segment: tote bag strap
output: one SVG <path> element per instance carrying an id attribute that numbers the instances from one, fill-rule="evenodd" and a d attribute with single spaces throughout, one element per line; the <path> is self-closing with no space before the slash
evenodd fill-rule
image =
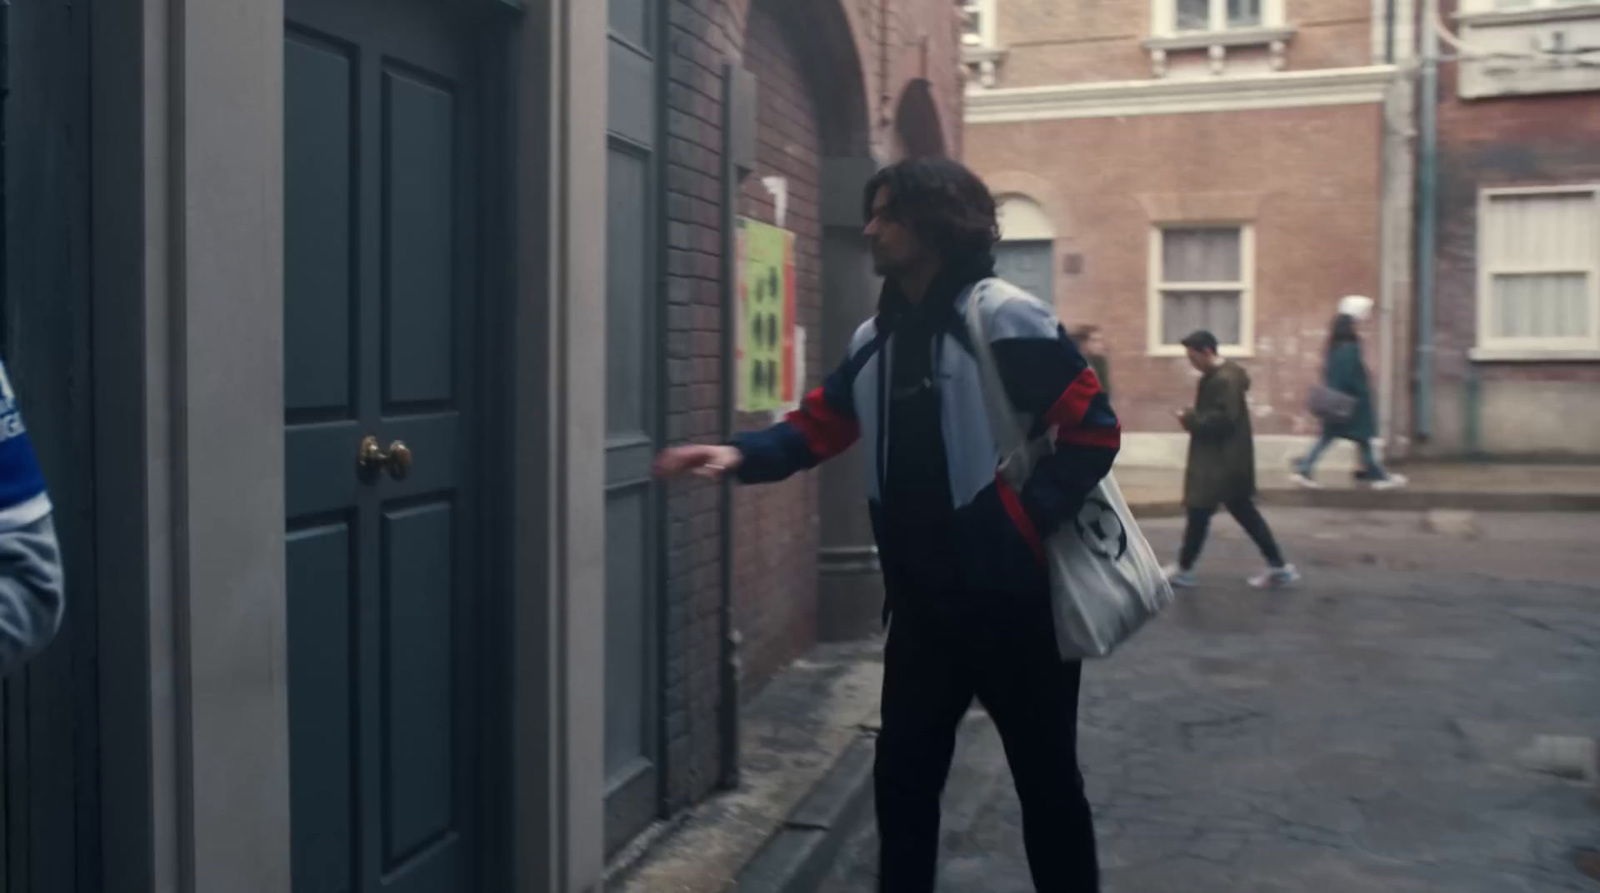
<path id="1" fill-rule="evenodd" d="M 1007 462 L 1022 453 L 1025 445 L 1025 431 L 1010 402 L 999 374 L 985 330 L 980 304 L 982 298 L 994 280 L 986 279 L 968 287 L 966 314 L 966 323 L 974 355 L 980 374 L 986 412 L 997 448 Z M 1025 478 L 1030 469 L 1023 469 Z"/>

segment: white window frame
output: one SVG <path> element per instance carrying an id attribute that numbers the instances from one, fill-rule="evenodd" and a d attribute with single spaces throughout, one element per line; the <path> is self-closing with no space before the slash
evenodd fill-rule
<path id="1" fill-rule="evenodd" d="M 996 12 L 997 0 L 964 0 L 961 4 L 962 15 L 975 17 L 977 21 L 977 35 L 968 34 L 963 21 L 962 34 L 962 45 L 964 49 L 992 49 L 998 46 Z"/>
<path id="2" fill-rule="evenodd" d="M 1196 34 L 1255 31 L 1269 29 L 1280 29 L 1285 27 L 1286 14 L 1285 9 L 1286 0 L 1263 0 L 1261 21 L 1258 25 L 1230 27 L 1227 18 L 1227 0 L 1210 0 L 1210 27 L 1203 31 L 1199 30 L 1179 31 L 1177 27 L 1177 0 L 1152 0 L 1152 35 L 1158 37 L 1176 37 Z"/>
<path id="3" fill-rule="evenodd" d="M 1600 183 L 1570 185 L 1479 189 L 1477 214 L 1477 336 L 1472 358 L 1478 360 L 1600 360 Z M 1547 195 L 1574 195 L 1589 194 L 1595 216 L 1595 244 L 1586 267 L 1554 267 L 1493 266 L 1490 262 L 1487 221 L 1492 200 L 1505 197 Z M 1588 276 L 1590 331 L 1585 337 L 1497 338 L 1492 335 L 1492 280 L 1496 274 L 1582 272 Z"/>
<path id="4" fill-rule="evenodd" d="M 1181 344 L 1163 344 L 1164 303 L 1161 296 L 1168 291 L 1238 291 L 1240 295 L 1240 343 L 1219 345 L 1219 355 L 1232 358 L 1254 357 L 1256 268 L 1255 230 L 1253 222 L 1222 221 L 1164 221 L 1152 225 L 1149 238 L 1149 251 L 1147 309 L 1148 356 L 1165 357 L 1186 356 L 1186 350 Z M 1163 244 L 1166 230 L 1235 229 L 1240 230 L 1240 282 L 1167 282 L 1163 280 Z"/>
<path id="5" fill-rule="evenodd" d="M 1506 8 L 1499 7 L 1496 0 L 1462 0 L 1458 15 L 1466 16 L 1487 13 L 1511 14 L 1593 7 L 1600 11 L 1600 0 L 1530 0 L 1526 5 Z"/>

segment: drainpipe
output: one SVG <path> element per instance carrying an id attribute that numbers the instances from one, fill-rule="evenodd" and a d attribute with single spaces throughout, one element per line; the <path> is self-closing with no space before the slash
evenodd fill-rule
<path id="1" fill-rule="evenodd" d="M 878 65 L 880 84 L 880 103 L 879 126 L 888 132 L 894 122 L 893 97 L 891 93 L 890 58 L 890 0 L 880 0 L 879 6 L 880 40 Z"/>
<path id="2" fill-rule="evenodd" d="M 1480 370 L 1478 364 L 1472 362 L 1468 367 L 1464 391 L 1463 408 L 1463 421 L 1464 425 L 1463 438 L 1464 451 L 1469 458 L 1483 458 L 1481 412 L 1482 387 Z"/>
<path id="3" fill-rule="evenodd" d="M 1394 458 L 1398 448 L 1394 428 L 1394 410 L 1396 335 L 1395 331 L 1400 278 L 1406 261 L 1400 231 L 1409 217 L 1407 205 L 1410 172 L 1407 167 L 1406 125 L 1401 123 L 1409 82 L 1398 73 L 1389 86 L 1384 99 L 1380 180 L 1382 191 L 1380 218 L 1380 282 L 1378 316 L 1379 326 L 1380 412 L 1379 427 L 1384 460 Z"/>
<path id="4" fill-rule="evenodd" d="M 728 62 L 723 66 L 723 155 L 721 191 L 722 306 L 720 347 L 721 357 L 722 443 L 730 442 L 736 432 L 737 367 L 736 360 L 737 295 L 737 208 L 743 180 L 753 171 L 755 116 L 755 77 Z M 739 722 L 741 670 L 739 654 L 740 636 L 734 624 L 734 483 L 724 477 L 719 495 L 721 524 L 720 531 L 719 678 L 719 786 L 727 791 L 737 788 L 740 782 L 740 733 Z"/>
<path id="5" fill-rule="evenodd" d="M 1396 6 L 1397 0 L 1386 0 L 1385 19 L 1385 52 L 1384 56 L 1386 64 L 1394 64 L 1396 56 Z"/>
<path id="6" fill-rule="evenodd" d="M 1439 41 L 1437 30 L 1439 0 L 1424 0 L 1420 88 L 1419 141 L 1417 183 L 1417 304 L 1414 430 L 1418 441 L 1427 442 L 1433 434 L 1435 307 L 1436 292 L 1435 259 L 1437 241 L 1438 187 L 1438 85 Z"/>

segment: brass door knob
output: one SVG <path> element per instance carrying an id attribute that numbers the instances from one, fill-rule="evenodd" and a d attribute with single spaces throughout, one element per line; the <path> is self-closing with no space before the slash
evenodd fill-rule
<path id="1" fill-rule="evenodd" d="M 358 463 L 361 469 L 370 473 L 387 472 L 391 478 L 398 481 L 406 478 L 410 471 L 413 459 L 412 452 L 404 442 L 397 440 L 391 443 L 387 449 L 380 446 L 378 439 L 374 436 L 368 435 L 361 442 L 358 454 Z"/>

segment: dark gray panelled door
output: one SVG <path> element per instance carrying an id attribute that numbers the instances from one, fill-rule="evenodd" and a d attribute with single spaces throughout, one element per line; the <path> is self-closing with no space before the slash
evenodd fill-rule
<path id="1" fill-rule="evenodd" d="M 658 654 L 657 511 L 649 469 L 658 443 L 658 369 L 656 191 L 658 110 L 656 34 L 659 24 L 655 0 L 609 0 L 608 219 L 608 345 L 606 514 L 607 542 L 605 765 L 607 792 L 606 848 L 610 853 L 648 826 L 659 814 Z"/>
<path id="2" fill-rule="evenodd" d="M 997 274 L 1050 305 L 1054 306 L 1053 277 L 1053 241 L 1015 241 L 1001 243 L 995 248 Z"/>
<path id="3" fill-rule="evenodd" d="M 473 473 L 478 378 L 472 363 L 478 289 L 473 251 L 479 197 L 473 136 L 478 92 L 467 29 L 450 3 L 427 0 L 288 0 L 285 55 L 285 369 L 293 890 L 297 893 L 464 893 L 478 889 L 475 642 L 481 580 L 475 530 L 479 499 Z"/>

